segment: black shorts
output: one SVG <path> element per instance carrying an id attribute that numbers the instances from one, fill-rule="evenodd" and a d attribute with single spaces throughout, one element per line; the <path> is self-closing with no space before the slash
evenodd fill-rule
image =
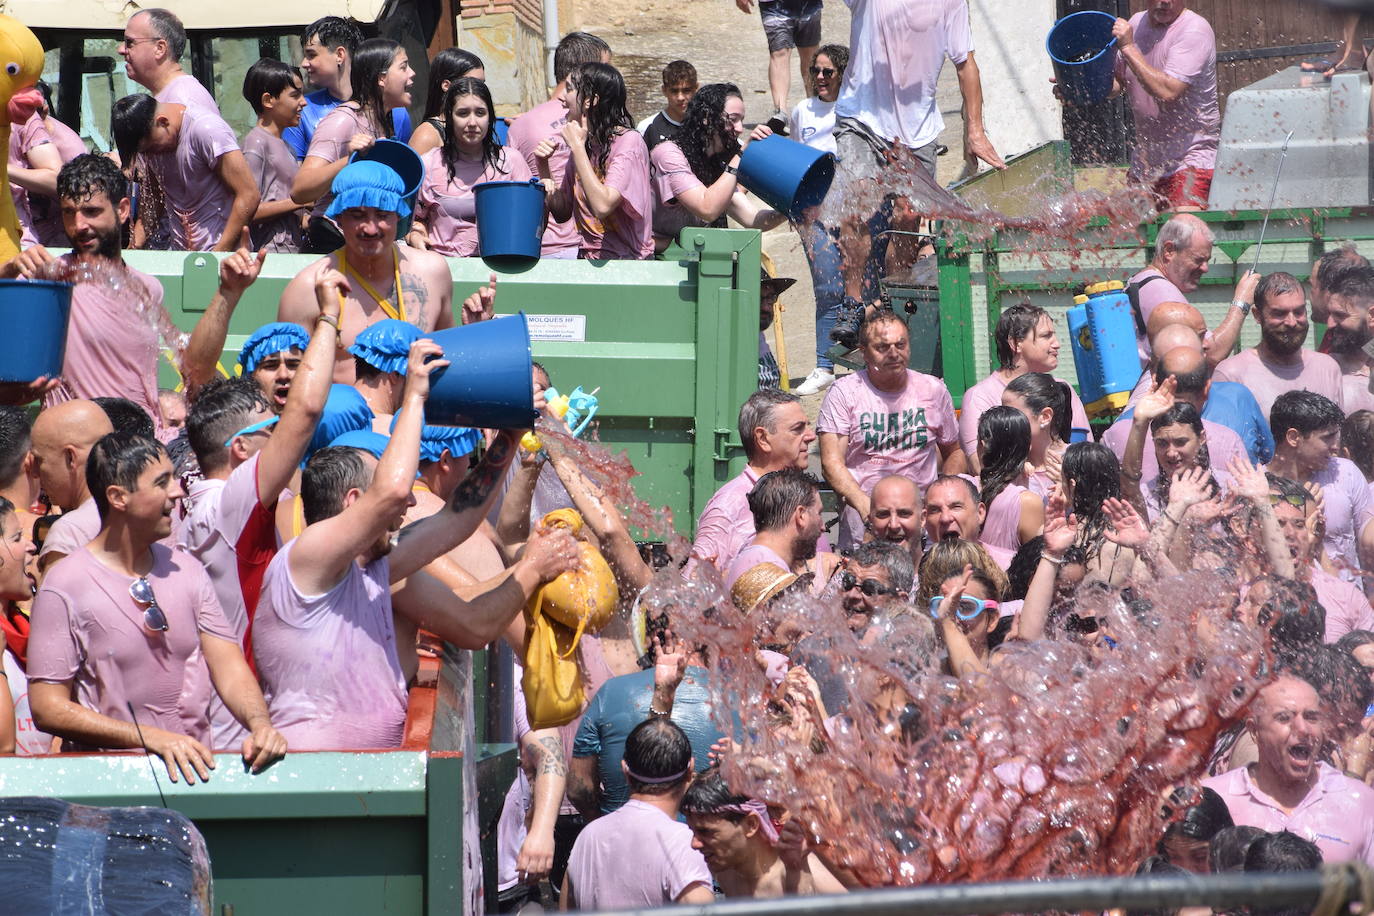
<path id="1" fill-rule="evenodd" d="M 772 0 L 760 4 L 760 12 L 770 52 L 806 47 L 814 47 L 820 44 L 822 4 L 813 0 Z"/>

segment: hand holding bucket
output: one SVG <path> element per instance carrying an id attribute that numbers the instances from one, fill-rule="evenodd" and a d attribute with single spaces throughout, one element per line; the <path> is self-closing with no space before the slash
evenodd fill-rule
<path id="1" fill-rule="evenodd" d="M 1069 15 L 1056 22 L 1046 38 L 1046 49 L 1051 58 L 1059 91 L 1066 102 L 1075 105 L 1092 105 L 1103 101 L 1111 95 L 1118 47 L 1113 31 L 1117 18 L 1105 12 L 1088 10 Z"/>

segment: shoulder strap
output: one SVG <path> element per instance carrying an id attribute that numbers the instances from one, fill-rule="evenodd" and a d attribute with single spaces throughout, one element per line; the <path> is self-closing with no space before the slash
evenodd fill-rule
<path id="1" fill-rule="evenodd" d="M 1141 337 L 1146 337 L 1146 326 L 1143 314 L 1139 301 L 1139 292 L 1142 287 L 1156 280 L 1165 279 L 1159 274 L 1153 274 L 1127 284 L 1125 288 L 1125 292 L 1128 298 L 1138 333 Z"/>

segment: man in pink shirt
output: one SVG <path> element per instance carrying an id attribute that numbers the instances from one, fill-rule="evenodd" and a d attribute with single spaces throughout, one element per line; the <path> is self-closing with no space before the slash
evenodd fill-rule
<path id="1" fill-rule="evenodd" d="M 40 578 L 52 564 L 85 546 L 100 530 L 99 513 L 87 485 L 86 466 L 89 453 L 98 440 L 114 430 L 109 418 L 99 406 L 88 400 L 73 400 L 42 410 L 33 424 L 31 448 L 33 470 L 53 507 L 62 510 L 62 515 L 54 522 L 40 545 L 35 569 Z"/>
<path id="2" fill-rule="evenodd" d="M 747 462 L 743 472 L 719 488 L 707 503 L 697 523 L 697 533 L 691 551 L 692 565 L 703 561 L 712 563 L 724 574 L 734 558 L 756 533 L 746 496 L 763 475 L 786 468 L 806 470 L 809 460 L 809 449 L 816 436 L 796 395 L 776 389 L 760 389 L 749 396 L 740 409 L 738 427 Z"/>
<path id="3" fill-rule="evenodd" d="M 1327 293 L 1327 329 L 1322 341 L 1322 349 L 1335 359 L 1342 372 L 1342 406 L 1347 415 L 1359 410 L 1374 410 L 1374 393 L 1370 390 L 1372 358 L 1365 348 L 1374 337 L 1370 325 L 1371 312 L 1374 308 L 1374 269 L 1367 264 L 1348 263 L 1333 267 L 1323 278 Z"/>
<path id="4" fill-rule="evenodd" d="M 1130 178 L 1153 187 L 1163 209 L 1206 209 L 1220 132 L 1216 76 L 1216 45 L 1212 27 L 1202 16 L 1186 8 L 1186 0 L 1151 0 L 1147 9 L 1126 20 L 1117 18 L 1112 31 L 1117 41 L 1116 88 L 1126 91 L 1136 126 L 1136 145 L 1132 152 Z"/>
<path id="5" fill-rule="evenodd" d="M 1225 359 L 1216 367 L 1214 380 L 1237 382 L 1246 385 L 1254 395 L 1265 415 L 1269 416 L 1274 401 L 1285 391 L 1303 389 L 1323 395 L 1340 407 L 1343 403 L 1341 368 L 1331 357 L 1304 348 L 1309 329 L 1306 296 L 1301 281 L 1284 271 L 1265 275 L 1255 290 L 1254 312 L 1260 326 L 1261 339 L 1258 345 Z M 1215 342 L 1211 352 L 1218 352 Z"/>
<path id="6" fill-rule="evenodd" d="M 94 541 L 51 568 L 34 602 L 28 660 L 31 708 L 39 728 L 64 740 L 68 750 L 145 748 L 163 759 L 172 780 L 205 781 L 216 764 L 208 745 L 210 696 L 216 692 L 248 733 L 241 746 L 243 760 L 257 772 L 286 754 L 286 741 L 270 722 L 266 704 L 204 570 L 191 556 L 158 543 L 170 534 L 172 510 L 183 492 L 164 449 L 158 442 L 130 433 L 110 433 L 95 444 L 88 463 L 88 483 L 101 516 L 101 529 Z"/>
<path id="7" fill-rule="evenodd" d="M 1267 831 L 1288 830 L 1318 845 L 1325 863 L 1358 862 L 1374 866 L 1374 790 L 1317 759 L 1331 728 L 1331 710 L 1325 708 L 1314 686 L 1293 673 L 1280 673 L 1279 678 L 1261 690 L 1252 704 L 1247 727 L 1257 746 L 1258 761 L 1203 781 L 1223 798 L 1236 824 L 1260 827 Z"/>
<path id="8" fill-rule="evenodd" d="M 879 312 L 860 327 L 860 341 L 866 368 L 837 381 L 827 392 L 817 421 L 824 474 L 828 483 L 848 504 L 841 518 L 840 547 L 847 548 L 863 540 L 863 520 L 869 513 L 868 491 L 881 477 L 896 473 L 908 476 L 923 491 L 940 473 L 955 474 L 967 471 L 966 457 L 960 446 L 951 395 L 940 380 L 909 369 L 909 342 L 907 325 L 891 312 Z"/>
<path id="9" fill-rule="evenodd" d="M 175 14 L 163 8 L 146 8 L 134 13 L 127 22 L 117 50 L 124 59 L 128 77 L 143 86 L 160 102 L 205 108 L 219 115 L 219 109 L 209 91 L 192 76 L 184 71 L 179 62 L 188 41 L 183 24 Z"/>
<path id="10" fill-rule="evenodd" d="M 524 556 L 495 587 L 469 600 L 460 598 L 423 568 L 467 539 L 480 524 L 517 447 L 518 432 L 502 431 L 439 513 L 400 530 L 418 468 L 421 423 L 431 372 L 448 365 L 438 344 L 424 338 L 412 344 L 401 411 L 379 460 L 355 447 L 326 447 L 311 457 L 301 481 L 306 528 L 276 554 L 266 570 L 253 627 L 253 652 L 273 719 L 298 749 L 356 749 L 397 747 L 401 741 L 408 701 L 393 613 L 463 648 L 482 648 L 499 636 L 536 588 L 577 564 L 576 544 L 566 531 L 540 532 L 530 539 Z"/>
<path id="11" fill-rule="evenodd" d="M 807 572 L 807 562 L 815 557 L 816 543 L 823 530 L 818 481 L 810 474 L 792 467 L 768 473 L 762 477 L 748 495 L 748 504 L 757 532 L 751 542 L 741 549 L 728 569 L 725 584 L 728 591 L 741 575 L 759 563 L 771 563 L 787 571 L 799 574 Z"/>
<path id="12" fill-rule="evenodd" d="M 572 32 L 562 38 L 555 49 L 554 68 L 557 84 L 549 99 L 516 118 L 511 124 L 508 137 L 509 142 L 525 159 L 531 174 L 537 174 L 538 165 L 534 151 L 543 140 L 554 138 L 556 149 L 548 164 L 552 173 L 561 176 L 566 170 L 570 152 L 560 133 L 567 120 L 567 109 L 564 101 L 567 91 L 567 77 L 581 64 L 587 62 L 611 63 L 611 50 L 603 39 L 585 32 Z M 541 257 L 577 259 L 581 239 L 576 223 L 570 220 L 562 223 L 550 220 L 542 236 Z"/>

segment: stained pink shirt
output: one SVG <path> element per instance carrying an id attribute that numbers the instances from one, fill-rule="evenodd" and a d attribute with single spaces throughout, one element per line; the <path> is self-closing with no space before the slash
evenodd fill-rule
<path id="1" fill-rule="evenodd" d="M 1347 416 L 1359 410 L 1374 410 L 1374 393 L 1370 389 L 1371 376 L 1367 366 L 1363 371 L 1356 373 L 1346 373 L 1342 375 L 1342 405 Z"/>
<path id="2" fill-rule="evenodd" d="M 1370 499 L 1370 490 L 1361 472 L 1351 461 L 1333 456 L 1326 467 L 1312 476 L 1311 481 L 1322 486 L 1326 529 L 1324 545 L 1328 555 L 1335 564 L 1349 570 L 1359 570 L 1358 543 L 1359 534 L 1374 518 L 1374 505 Z"/>
<path id="3" fill-rule="evenodd" d="M 353 135 L 362 134 L 377 139 L 384 136 L 373 122 L 351 103 L 343 103 L 330 110 L 318 124 L 309 142 L 305 157 L 317 157 L 330 164 L 349 156 L 348 145 Z M 323 216 L 334 195 L 327 190 L 316 202 L 312 211 L 313 216 Z"/>
<path id="4" fill-rule="evenodd" d="M 351 562 L 343 579 L 323 595 L 305 595 L 298 590 L 290 574 L 289 558 L 296 539 L 283 546 L 268 566 L 253 626 L 253 654 L 273 723 L 294 750 L 386 749 L 398 747 L 402 740 L 408 700 L 405 680 L 398 658 L 391 599 L 388 560 L 384 556 L 363 567 Z"/>
<path id="5" fill-rule="evenodd" d="M 1126 90 L 1136 125 L 1136 144 L 1132 151 L 1131 177 L 1151 180 L 1187 168 L 1214 169 L 1220 130 L 1216 69 L 1216 44 L 1213 29 L 1204 17 L 1191 10 L 1185 10 L 1174 22 L 1164 27 L 1155 26 L 1144 11 L 1130 17 L 1135 42 L 1149 66 L 1187 85 L 1181 97 L 1171 102 L 1163 102 L 1150 95 L 1122 56 L 1117 57 L 1116 76 Z"/>
<path id="6" fill-rule="evenodd" d="M 35 112 L 29 119 L 11 129 L 8 150 L 8 164 L 12 166 L 32 168 L 28 158 L 29 152 L 41 146 L 51 144 L 52 140 L 40 113 Z M 10 187 L 21 226 L 21 247 L 28 247 L 39 243 L 40 239 L 37 230 L 28 191 L 11 182 Z"/>
<path id="7" fill-rule="evenodd" d="M 1006 568 L 1020 547 L 1019 528 L 1021 513 L 1021 494 L 1029 491 L 1027 487 L 1016 484 L 1008 484 L 997 495 L 987 509 L 979 540 L 1001 567 Z"/>
<path id="8" fill-rule="evenodd" d="M 441 146 L 424 154 L 425 176 L 418 195 L 416 216 L 427 228 L 431 249 L 447 257 L 469 257 L 477 254 L 479 240 L 476 219 L 475 185 L 495 181 L 528 182 L 532 176 L 523 158 L 506 148 L 501 148 L 496 166 L 488 166 L 485 161 L 472 162 L 460 159 L 455 165 L 454 179 L 450 180 L 443 156 L 443 150 Z"/>
<path id="9" fill-rule="evenodd" d="M 783 558 L 770 548 L 759 544 L 749 544 L 739 552 L 729 566 L 725 581 L 726 589 L 731 589 L 736 581 L 747 571 L 757 565 L 764 564 L 771 564 L 786 572 L 791 571 L 787 563 Z"/>
<path id="10" fill-rule="evenodd" d="M 1248 459 L 1248 454 L 1238 434 L 1230 428 L 1203 418 L 1202 423 L 1205 435 L 1210 467 L 1218 471 L 1224 471 L 1233 457 L 1237 456 Z M 1123 459 L 1132 424 L 1132 416 L 1124 416 L 1111 425 L 1100 439 L 1119 459 Z M 1142 457 L 1142 479 L 1150 480 L 1159 474 L 1159 466 L 1152 433 L 1148 430 Z"/>
<path id="11" fill-rule="evenodd" d="M 1147 325 L 1153 310 L 1163 302 L 1176 302 L 1189 303 L 1186 295 L 1157 268 L 1150 266 L 1129 277 L 1128 285 L 1136 283 L 1147 277 L 1156 278 L 1138 287 L 1137 299 L 1143 321 Z M 1139 331 L 1138 326 L 1136 335 L 1138 354 L 1143 368 L 1153 354 L 1148 337 Z"/>
<path id="12" fill-rule="evenodd" d="M 1329 355 L 1306 349 L 1299 350 L 1300 362 L 1292 365 L 1271 364 L 1262 360 L 1256 348 L 1249 348 L 1225 359 L 1215 368 L 1213 381 L 1232 381 L 1245 385 L 1254 396 L 1267 419 L 1274 401 L 1286 391 L 1298 389 L 1310 390 L 1326 397 L 1343 408 L 1343 386 L 1340 367 Z"/>
<path id="13" fill-rule="evenodd" d="M 652 218 L 653 200 L 649 179 L 649 154 L 643 137 L 635 130 L 625 130 L 612 140 L 603 171 L 598 169 L 603 184 L 620 192 L 621 201 L 617 209 L 604 220 L 598 219 L 588 203 L 570 156 L 562 176 L 562 192 L 573 201 L 573 217 L 580 235 L 580 255 L 589 259 L 647 259 L 653 256 Z M 589 154 L 595 168 L 597 155 L 589 149 Z"/>
<path id="14" fill-rule="evenodd" d="M 155 97 L 158 102 L 164 104 L 179 104 L 208 110 L 218 116 L 220 112 L 218 106 L 210 92 L 193 75 L 183 73 L 168 83 Z"/>
<path id="15" fill-rule="evenodd" d="M 99 533 L 101 526 L 99 511 L 93 498 L 88 497 L 80 506 L 63 514 L 52 524 L 38 557 L 44 557 L 54 553 L 64 556 L 69 556 L 78 552 Z"/>
<path id="16" fill-rule="evenodd" d="M 127 277 L 118 288 L 100 279 L 77 283 L 73 289 L 61 385 L 43 398 L 45 408 L 70 399 L 118 396 L 129 398 L 150 414 L 157 426 L 162 427 L 157 392 L 158 336 L 178 333 L 163 307 L 163 288 L 155 278 L 125 265 Z M 62 259 L 73 264 L 70 254 Z"/>
<path id="17" fill-rule="evenodd" d="M 652 805 L 632 798 L 615 811 L 591 822 L 578 834 L 566 868 L 578 910 L 593 911 L 654 907 L 670 904 L 695 883 L 711 888 L 714 881 L 701 853 L 692 848 L 692 829 Z"/>
<path id="18" fill-rule="evenodd" d="M 696 176 L 681 149 L 675 141 L 665 140 L 656 145 L 650 152 L 650 172 L 654 198 L 653 230 L 656 235 L 675 239 L 684 227 L 703 225 L 701 220 L 675 200 L 679 195 L 689 190 L 703 186 L 703 182 Z"/>
<path id="19" fill-rule="evenodd" d="M 30 198 L 29 203 L 35 231 L 41 244 L 50 247 L 67 247 L 69 243 L 62 221 L 59 203 L 56 198 L 41 195 Z M 58 119 L 50 116 L 43 122 L 64 166 L 78 155 L 88 152 L 85 143 L 77 133 Z"/>
<path id="20" fill-rule="evenodd" d="M 1367 597 L 1357 585 L 1326 572 L 1320 565 L 1314 562 L 1311 568 L 1311 583 L 1326 614 L 1324 640 L 1328 644 L 1336 642 L 1352 630 L 1374 630 L 1374 612 Z"/>
<path id="21" fill-rule="evenodd" d="M 689 574 L 698 562 L 710 562 L 723 573 L 727 571 L 735 557 L 753 538 L 756 533 L 753 517 L 748 505 L 748 495 L 760 477 L 756 470 L 747 465 L 742 473 L 720 487 L 707 503 L 698 521 L 696 537 L 692 546 L 691 559 L 683 574 Z M 824 531 L 817 541 L 817 553 L 829 552 L 831 547 Z"/>
<path id="22" fill-rule="evenodd" d="M 207 251 L 219 242 L 228 221 L 234 199 L 232 191 L 214 172 L 222 156 L 241 149 L 232 128 L 214 110 L 188 105 L 184 114 L 175 151 L 144 155 L 149 167 L 158 177 L 165 200 L 172 248 L 176 250 Z"/>
<path id="23" fill-rule="evenodd" d="M 242 139 L 242 149 L 245 159 L 259 189 L 262 203 L 287 200 L 299 165 L 289 146 L 282 139 L 256 124 Z M 293 210 L 269 220 L 250 223 L 251 244 L 255 251 L 265 248 L 270 252 L 289 253 L 301 253 L 303 238 L 299 210 Z"/>
<path id="24" fill-rule="evenodd" d="M 1317 762 L 1318 778 L 1311 791 L 1290 814 L 1285 812 L 1276 801 L 1260 790 L 1251 777 L 1246 766 L 1203 780 L 1202 785 L 1213 789 L 1224 799 L 1235 824 L 1254 826 L 1270 832 L 1288 830 L 1318 845 L 1325 863 L 1357 861 L 1374 866 L 1374 790 L 1362 783 L 1346 776 L 1324 762 Z"/>
<path id="25" fill-rule="evenodd" d="M 508 144 L 523 156 L 531 174 L 539 174 L 534 150 L 544 139 L 552 139 L 555 149 L 549 160 L 550 173 L 556 180 L 565 173 L 571 152 L 559 133 L 567 121 L 567 108 L 561 100 L 551 99 L 518 116 L 512 123 L 508 133 Z M 576 258 L 581 244 L 581 238 L 574 220 L 561 223 L 549 220 L 542 237 L 541 256 L 547 258 Z"/>
<path id="26" fill-rule="evenodd" d="M 152 566 L 147 578 L 168 621 L 167 631 L 151 635 L 144 625 L 144 609 L 128 593 L 135 580 L 104 565 L 87 549 L 80 549 L 49 569 L 33 605 L 28 674 L 30 681 L 74 682 L 76 702 L 114 720 L 130 721 L 126 703 L 134 704 L 140 726 L 160 728 L 209 743 L 209 707 L 214 688 L 200 646 L 201 633 L 235 643 L 235 635 L 221 610 L 210 580 L 201 564 L 185 552 L 156 544 L 151 546 Z"/>
<path id="27" fill-rule="evenodd" d="M 965 453 L 971 456 L 977 453 L 977 429 L 981 416 L 990 408 L 1002 405 L 1002 397 L 1008 383 L 1002 379 L 999 372 L 994 372 L 967 390 L 963 396 L 958 422 L 960 443 Z M 1090 430 L 1090 424 L 1083 404 L 1077 392 L 1071 386 L 1072 424 L 1074 429 Z"/>

